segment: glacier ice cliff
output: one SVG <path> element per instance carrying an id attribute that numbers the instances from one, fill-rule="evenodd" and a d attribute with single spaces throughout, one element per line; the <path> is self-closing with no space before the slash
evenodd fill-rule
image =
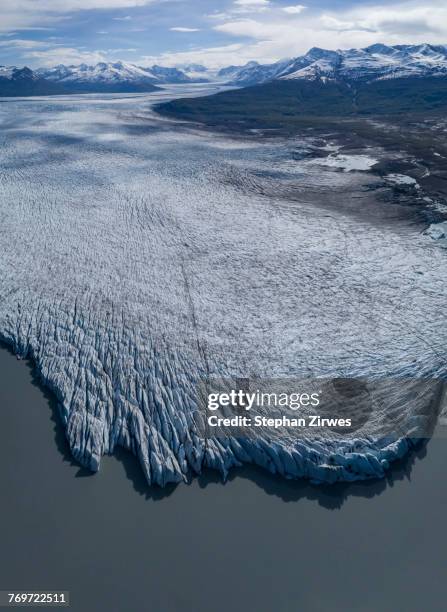
<path id="1" fill-rule="evenodd" d="M 407 454 L 421 416 L 401 406 L 399 436 L 379 438 L 376 429 L 381 410 L 359 430 L 357 439 L 296 440 L 288 435 L 250 440 L 203 439 L 194 420 L 197 380 L 215 376 L 297 377 L 302 376 L 362 376 L 445 377 L 446 252 L 421 234 L 421 225 L 403 205 L 382 201 L 391 188 L 368 172 L 343 172 L 299 161 L 314 144 L 312 139 L 282 142 L 235 139 L 183 129 L 153 115 L 147 101 L 160 99 L 161 94 L 145 97 L 71 98 L 4 102 L 0 111 L 2 150 L 0 164 L 0 335 L 21 357 L 31 356 L 43 382 L 56 395 L 72 454 L 82 465 L 97 471 L 102 457 L 120 445 L 136 454 L 149 484 L 181 481 L 207 467 L 226 475 L 231 468 L 250 461 L 280 475 L 330 482 L 383 476 L 391 461 Z"/>

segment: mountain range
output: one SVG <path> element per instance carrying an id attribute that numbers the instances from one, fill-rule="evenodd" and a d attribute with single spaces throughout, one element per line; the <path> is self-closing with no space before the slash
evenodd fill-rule
<path id="1" fill-rule="evenodd" d="M 53 95 L 65 93 L 63 88 L 56 83 L 52 83 L 41 77 L 37 73 L 26 67 L 22 68 L 0 66 L 0 96 L 22 96 L 45 95 Z"/>
<path id="2" fill-rule="evenodd" d="M 250 62 L 244 66 L 225 68 L 218 73 L 219 78 L 227 76 L 229 83 L 240 86 L 246 86 L 264 83 L 276 79 L 331 80 L 335 81 L 378 80 L 392 78 L 438 76 L 447 76 L 447 46 L 421 45 L 405 45 L 387 46 L 379 43 L 365 48 L 333 51 L 315 47 L 302 56 L 265 65 Z"/>
<path id="3" fill-rule="evenodd" d="M 53 68 L 42 68 L 35 71 L 40 77 L 67 87 L 77 88 L 81 91 L 98 87 L 138 86 L 143 88 L 147 85 L 157 85 L 198 82 L 208 81 L 204 76 L 207 71 L 206 67 L 195 65 L 185 66 L 181 69 L 176 67 L 165 67 L 157 65 L 150 67 L 143 67 L 122 61 L 112 62 L 101 62 L 93 66 L 85 64 L 65 66 L 61 64 Z"/>
<path id="4" fill-rule="evenodd" d="M 149 68 L 142 67 L 126 62 L 119 61 L 115 62 L 101 62 L 94 65 L 81 64 L 77 65 L 68 65 L 60 64 L 53 67 L 33 70 L 27 67 L 23 68 L 0 66 L 0 96 L 22 96 L 85 93 L 106 93 L 149 92 L 157 90 L 159 85 L 206 82 L 210 79 L 205 76 L 209 71 L 205 67 L 194 64 L 180 68 L 155 65 Z"/>
<path id="5" fill-rule="evenodd" d="M 262 65 L 252 62 L 242 67 L 230 67 L 220 72 L 236 89 L 201 98 L 179 99 L 158 105 L 155 109 L 166 115 L 223 129 L 278 129 L 286 132 L 303 125 L 303 121 L 314 125 L 317 119 L 334 121 L 344 117 L 415 115 L 426 117 L 431 113 L 444 115 L 447 110 L 447 47 L 429 45 L 397 46 L 374 45 L 360 50 L 335 51 L 313 48 L 304 56 L 267 65 Z"/>
<path id="6" fill-rule="evenodd" d="M 305 55 L 268 64 L 263 64 L 253 61 L 241 66 L 228 66 L 216 72 L 197 64 L 169 67 L 158 66 L 144 67 L 126 62 L 101 62 L 95 65 L 58 65 L 54 67 L 32 70 L 26 67 L 22 68 L 0 66 L 0 96 L 45 95 L 69 93 L 122 92 L 148 92 L 156 90 L 158 86 L 167 84 L 217 81 L 239 87 L 245 87 L 279 81 L 293 81 L 346 84 L 353 83 L 369 83 L 392 79 L 446 77 L 447 73 L 447 46 L 421 45 L 400 45 L 390 46 L 376 44 L 365 48 L 333 51 L 314 47 Z"/>

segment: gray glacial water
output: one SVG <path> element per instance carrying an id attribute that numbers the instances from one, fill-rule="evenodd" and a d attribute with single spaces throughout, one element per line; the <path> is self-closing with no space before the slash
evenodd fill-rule
<path id="1" fill-rule="evenodd" d="M 70 590 L 72 612 L 175 612 L 219 612 L 253 610 L 260 612 L 393 612 L 397 610 L 443 612 L 447 598 L 445 529 L 447 440 L 433 439 L 426 448 L 394 468 L 386 480 L 320 488 L 276 478 L 263 472 L 243 471 L 223 486 L 208 474 L 187 486 L 148 489 L 136 459 L 123 451 L 117 457 L 104 457 L 99 474 L 91 475 L 73 463 L 54 401 L 36 386 L 30 366 L 4 349 L 0 350 L 0 475 L 1 501 L 0 542 L 0 589 Z"/>
<path id="2" fill-rule="evenodd" d="M 19 355 L 33 358 L 42 382 L 55 393 L 73 457 L 84 466 L 97 471 L 102 457 L 123 446 L 135 452 L 148 483 L 165 484 L 185 480 L 189 474 L 210 467 L 225 475 L 241 463 L 252 462 L 281 475 L 333 482 L 383 476 L 390 461 L 408 452 L 406 437 L 418 421 L 409 405 L 400 406 L 398 439 L 385 439 L 377 434 L 381 408 L 362 426 L 355 444 L 335 436 L 317 449 L 310 443 L 298 443 L 287 430 L 268 443 L 261 432 L 255 441 L 204 441 L 195 423 L 196 381 L 209 377 L 396 376 L 445 376 L 446 252 L 424 234 L 424 221 L 393 186 L 369 169 L 388 155 L 378 146 L 336 157 L 339 136 L 265 139 L 219 135 L 163 119 L 151 111 L 153 102 L 186 92 L 179 88 L 170 92 L 131 96 L 80 96 L 0 101 L 0 217 L 0 335 Z M 190 96 L 207 90 L 193 87 Z"/>

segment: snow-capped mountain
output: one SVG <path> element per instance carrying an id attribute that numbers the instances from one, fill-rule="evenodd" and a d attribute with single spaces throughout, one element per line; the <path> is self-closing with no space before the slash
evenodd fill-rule
<path id="1" fill-rule="evenodd" d="M 19 68 L 12 66 L 0 66 L 0 96 L 16 96 L 45 95 L 58 94 L 63 93 L 62 89 L 59 85 L 48 82 L 35 72 L 27 67 Z"/>
<path id="2" fill-rule="evenodd" d="M 348 81 L 361 79 L 371 81 L 382 79 L 410 77 L 443 76 L 447 75 L 447 46 L 423 45 L 402 45 L 390 46 L 376 44 L 365 48 L 335 51 L 313 48 L 303 56 L 266 65 L 251 63 L 244 66 L 221 70 L 223 74 L 229 69 L 228 78 L 234 85 L 244 86 L 263 83 L 276 79 L 303 79 L 308 80 L 323 79 Z"/>
<path id="3" fill-rule="evenodd" d="M 85 64 L 68 66 L 61 64 L 53 68 L 47 69 L 38 69 L 37 73 L 49 80 L 68 83 L 73 82 L 109 82 L 136 81 L 147 80 L 154 83 L 157 80 L 155 76 L 148 71 L 131 64 L 119 61 L 114 63 L 101 62 L 93 66 Z"/>
<path id="4" fill-rule="evenodd" d="M 13 71 L 17 71 L 17 68 L 15 67 L 0 66 L 0 78 L 10 80 L 12 77 Z"/>
<path id="5" fill-rule="evenodd" d="M 51 68 L 42 68 L 34 71 L 27 68 L 8 67 L 0 66 L 0 95 L 34 95 L 21 92 L 36 91 L 43 94 L 48 93 L 147 92 L 153 91 L 160 85 L 216 81 L 241 87 L 262 84 L 279 79 L 288 81 L 295 80 L 347 83 L 356 81 L 369 82 L 408 77 L 434 77 L 447 76 L 447 45 L 399 45 L 391 46 L 376 44 L 365 48 L 333 51 L 314 47 L 303 56 L 281 60 L 272 64 L 262 64 L 252 61 L 242 66 L 229 66 L 215 71 L 198 64 L 191 64 L 175 67 L 165 67 L 157 65 L 145 67 L 123 61 L 98 63 L 94 65 L 81 64 L 68 66 L 61 64 Z"/>
<path id="6" fill-rule="evenodd" d="M 41 95 L 83 93 L 113 93 L 136 92 L 150 92 L 156 90 L 159 85 L 178 83 L 208 82 L 209 74 L 216 75 L 203 66 L 197 65 L 186 66 L 182 71 L 180 68 L 155 65 L 151 67 L 144 67 L 121 61 L 115 62 L 101 62 L 93 65 L 82 64 L 78 65 L 67 65 L 61 64 L 48 68 L 41 68 L 33 71 L 28 68 L 21 68 L 0 66 L 0 95 Z M 33 94 L 33 88 L 24 86 L 22 81 L 37 84 L 33 87 L 39 93 Z"/>
<path id="7" fill-rule="evenodd" d="M 255 61 L 251 61 L 242 66 L 230 66 L 222 69 L 217 73 L 218 79 L 239 86 L 246 86 L 263 83 L 276 78 L 279 73 L 287 67 L 291 60 L 285 59 L 273 64 L 267 65 L 262 65 Z"/>
<path id="8" fill-rule="evenodd" d="M 251 61 L 246 64 L 241 66 L 239 65 L 233 65 L 220 69 L 217 74 L 218 78 L 225 80 L 229 80 L 236 81 L 239 75 L 245 71 L 254 70 L 258 67 L 262 66 L 256 61 Z M 263 68 L 267 68 L 267 65 L 264 65 Z"/>
<path id="9" fill-rule="evenodd" d="M 144 67 L 121 61 L 115 62 L 101 62 L 93 66 L 85 64 L 66 66 L 62 64 L 52 68 L 44 68 L 37 71 L 40 76 L 51 81 L 81 89 L 100 88 L 103 92 L 106 87 L 116 90 L 117 87 L 137 88 L 141 91 L 147 86 L 174 83 L 188 83 L 196 80 L 178 68 L 155 65 L 151 67 Z M 202 74 L 199 81 L 206 80 Z M 151 90 L 150 86 L 147 90 Z"/>
<path id="10" fill-rule="evenodd" d="M 140 91 L 151 91 L 155 89 L 154 84 L 159 81 L 156 75 L 149 70 L 124 62 L 101 62 L 93 66 L 85 64 L 66 66 L 61 64 L 53 68 L 36 70 L 37 74 L 49 81 L 57 83 L 72 91 Z"/>
<path id="11" fill-rule="evenodd" d="M 335 51 L 313 48 L 303 56 L 267 65 L 252 63 L 239 67 L 232 66 L 220 71 L 220 77 L 239 88 L 200 98 L 187 98 L 161 103 L 155 109 L 168 116 L 226 129 L 277 129 L 284 133 L 300 128 L 312 118 L 324 118 L 332 122 L 344 117 L 393 116 L 444 117 L 447 109 L 447 46 L 425 45 L 391 46 L 375 45 L 362 49 Z"/>
<path id="12" fill-rule="evenodd" d="M 161 84 L 187 83 L 192 81 L 182 70 L 174 67 L 166 67 L 155 65 L 150 68 L 144 70 L 148 71 L 153 74 L 157 82 Z"/>
<path id="13" fill-rule="evenodd" d="M 0 79 L 6 79 L 11 81 L 26 80 L 37 80 L 38 78 L 37 74 L 27 67 L 19 68 L 12 66 L 0 66 Z"/>
<path id="14" fill-rule="evenodd" d="M 189 78 L 191 82 L 195 82 L 199 83 L 208 82 L 212 80 L 216 80 L 216 72 L 200 64 L 186 64 L 178 66 L 183 74 L 184 74 Z"/>
<path id="15" fill-rule="evenodd" d="M 64 85 L 69 84 L 84 90 L 89 87 L 103 88 L 132 87 L 142 90 L 149 85 L 218 81 L 242 87 L 264 83 L 277 79 L 333 80 L 346 81 L 362 79 L 371 81 L 381 79 L 416 76 L 438 76 L 447 75 L 447 46 L 421 45 L 403 45 L 389 46 L 381 44 L 376 44 L 365 48 L 333 51 L 314 47 L 305 55 L 293 58 L 284 59 L 272 64 L 263 64 L 253 61 L 241 66 L 231 66 L 225 67 L 216 72 L 198 64 L 191 64 L 174 67 L 165 67 L 157 65 L 145 67 L 125 62 L 101 62 L 93 66 L 82 64 L 78 66 L 69 66 L 61 65 L 48 69 L 41 69 L 36 72 L 41 77 Z"/>

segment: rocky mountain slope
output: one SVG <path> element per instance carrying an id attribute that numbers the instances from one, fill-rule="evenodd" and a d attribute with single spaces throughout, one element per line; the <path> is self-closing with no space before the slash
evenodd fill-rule
<path id="1" fill-rule="evenodd" d="M 315 117 L 344 117 L 444 112 L 447 107 L 447 47 L 427 45 L 397 46 L 374 45 L 360 50 L 334 51 L 313 48 L 304 56 L 263 66 L 253 62 L 242 67 L 230 67 L 219 72 L 220 76 L 241 89 L 224 92 L 207 98 L 186 100 L 179 99 L 160 106 L 158 110 L 169 115 L 199 122 L 216 127 L 245 128 L 269 128 L 292 129 L 304 119 L 315 121 Z"/>
<path id="2" fill-rule="evenodd" d="M 64 93 L 63 88 L 57 83 L 51 83 L 40 77 L 38 74 L 26 67 L 22 68 L 0 66 L 0 96 L 8 97 L 13 96 L 51 95 Z"/>
<path id="3" fill-rule="evenodd" d="M 389 46 L 381 44 L 376 44 L 365 48 L 333 51 L 314 47 L 305 55 L 287 60 L 282 60 L 273 64 L 262 65 L 252 61 L 244 66 L 220 70 L 220 75 L 238 86 L 245 86 L 264 83 L 274 79 L 302 79 L 306 80 L 325 79 L 344 81 L 366 80 L 370 81 L 393 78 L 447 76 L 447 46 L 421 45 L 403 45 Z"/>
<path id="4" fill-rule="evenodd" d="M 145 68 L 126 62 L 101 62 L 95 65 L 82 64 L 69 66 L 62 64 L 49 68 L 42 68 L 35 70 L 28 68 L 0 67 L 0 96 L 19 96 L 65 94 L 80 93 L 116 93 L 149 92 L 157 90 L 159 85 L 170 84 L 177 84 L 207 81 L 206 68 L 197 66 L 187 67 L 183 70 L 176 68 L 155 65 L 150 68 Z"/>
<path id="5" fill-rule="evenodd" d="M 69 85 L 71 89 L 75 88 L 81 90 L 90 89 L 101 90 L 110 89 L 114 90 L 118 87 L 138 88 L 140 90 L 151 91 L 150 87 L 146 89 L 148 85 L 156 85 L 180 83 L 187 83 L 206 80 L 203 76 L 199 79 L 190 76 L 184 71 L 174 67 L 165 67 L 157 65 L 150 67 L 143 67 L 123 61 L 115 62 L 101 62 L 95 65 L 82 64 L 66 66 L 62 64 L 50 69 L 40 69 L 36 72 L 42 77 L 65 86 Z"/>
<path id="6" fill-rule="evenodd" d="M 112 62 L 101 62 L 94 65 L 59 65 L 49 68 L 41 68 L 33 71 L 28 68 L 0 68 L 0 95 L 32 95 L 60 93 L 133 92 L 149 92 L 159 85 L 216 81 L 242 87 L 262 84 L 277 80 L 323 82 L 346 84 L 368 83 L 392 79 L 435 78 L 447 76 L 447 47 L 430 45 L 402 45 L 390 46 L 376 44 L 365 48 L 333 51 L 315 47 L 302 56 L 263 65 L 254 60 L 242 66 L 227 66 L 216 72 L 197 63 L 175 67 L 167 67 L 156 65 L 145 67 L 122 61 Z"/>

